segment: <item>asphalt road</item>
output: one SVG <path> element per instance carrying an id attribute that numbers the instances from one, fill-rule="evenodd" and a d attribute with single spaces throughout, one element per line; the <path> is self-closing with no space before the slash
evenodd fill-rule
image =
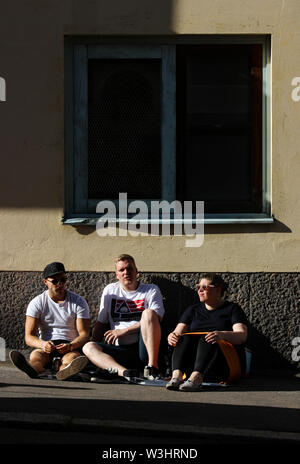
<path id="1" fill-rule="evenodd" d="M 104 449 L 114 449 L 153 446 L 183 448 L 192 445 L 196 449 L 214 445 L 276 445 L 300 446 L 300 378 L 283 375 L 264 377 L 253 377 L 242 381 L 239 385 L 226 387 L 206 387 L 200 392 L 189 393 L 168 391 L 162 387 L 154 387 L 126 384 L 94 384 L 89 382 L 31 379 L 7 363 L 0 363 L 0 444 L 8 446 L 11 451 L 19 452 L 22 446 L 55 444 L 58 446 L 64 444 L 71 446 L 73 451 L 78 453 L 77 446 L 88 447 L 98 453 Z"/>

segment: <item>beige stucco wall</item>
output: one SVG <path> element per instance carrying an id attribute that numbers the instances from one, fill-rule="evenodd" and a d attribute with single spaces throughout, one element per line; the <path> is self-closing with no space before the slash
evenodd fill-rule
<path id="1" fill-rule="evenodd" d="M 0 256 L 0 270 L 41 270 L 48 261 L 62 260 L 69 270 L 111 270 L 114 256 L 123 252 L 134 254 L 140 269 L 147 271 L 192 271 L 207 270 L 241 272 L 270 271 L 298 271 L 300 260 L 300 210 L 298 201 L 300 172 L 300 103 L 292 100 L 291 78 L 300 75 L 300 0 L 179 0 L 175 1 L 125 0 L 98 1 L 94 0 L 35 0 L 21 1 L 13 0 L 1 5 L 0 24 L 0 76 L 5 79 L 7 87 L 6 102 L 0 102 L 0 142 L 1 160 L 0 183 L 0 227 L 1 233 Z M 62 225 L 64 192 L 64 35 L 111 35 L 230 34 L 272 34 L 272 89 L 271 190 L 272 212 L 277 220 L 276 225 L 212 225 L 205 227 L 204 244 L 198 248 L 185 247 L 185 237 L 116 237 L 100 238 L 93 228 L 78 228 Z"/>

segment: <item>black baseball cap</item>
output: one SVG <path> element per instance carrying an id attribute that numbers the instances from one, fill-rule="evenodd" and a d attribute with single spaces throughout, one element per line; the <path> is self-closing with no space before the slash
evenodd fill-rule
<path id="1" fill-rule="evenodd" d="M 43 272 L 43 278 L 46 279 L 51 276 L 65 272 L 65 268 L 63 264 L 59 262 L 52 262 L 46 266 Z"/>

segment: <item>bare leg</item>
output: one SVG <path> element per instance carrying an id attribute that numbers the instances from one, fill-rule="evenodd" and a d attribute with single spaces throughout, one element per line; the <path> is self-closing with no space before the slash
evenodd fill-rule
<path id="1" fill-rule="evenodd" d="M 197 371 L 193 371 L 195 372 L 192 372 L 189 378 L 189 380 L 198 385 L 202 384 L 203 380 L 203 376 Z M 183 374 L 183 372 L 177 369 L 172 372 L 172 378 L 176 378 L 177 379 L 182 380 Z"/>
<path id="2" fill-rule="evenodd" d="M 176 378 L 180 380 L 182 380 L 183 374 L 183 372 L 177 369 L 176 371 L 175 369 L 172 373 L 172 378 Z"/>
<path id="3" fill-rule="evenodd" d="M 203 377 L 200 372 L 196 371 L 192 372 L 189 378 L 189 380 L 198 385 L 202 384 L 203 380 Z"/>
<path id="4" fill-rule="evenodd" d="M 68 365 L 76 358 L 80 356 L 81 356 L 80 352 L 76 351 L 65 354 L 61 359 L 61 364 L 59 368 L 59 370 L 63 369 Z"/>
<path id="5" fill-rule="evenodd" d="M 148 365 L 158 368 L 158 361 L 159 349 L 161 337 L 161 329 L 159 320 L 158 316 L 156 312 L 150 309 L 145 309 L 142 315 L 141 322 L 141 332 L 143 339 L 145 345 L 148 353 Z"/>
<path id="6" fill-rule="evenodd" d="M 38 374 L 42 373 L 44 370 L 44 366 L 49 362 L 50 358 L 49 354 L 43 352 L 39 349 L 37 349 L 31 352 L 29 362 L 32 367 L 36 370 Z"/>
<path id="7" fill-rule="evenodd" d="M 104 369 L 112 368 L 118 370 L 118 375 L 123 377 L 123 373 L 127 368 L 118 363 L 109 355 L 103 352 L 101 348 L 96 343 L 92 342 L 88 342 L 83 348 L 83 352 L 92 363 L 98 367 Z"/>

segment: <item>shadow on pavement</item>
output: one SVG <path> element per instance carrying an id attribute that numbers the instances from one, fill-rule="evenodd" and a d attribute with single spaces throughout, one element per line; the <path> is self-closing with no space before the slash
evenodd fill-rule
<path id="1" fill-rule="evenodd" d="M 174 425 L 229 429 L 245 429 L 300 433 L 299 409 L 276 407 L 216 404 L 168 401 L 140 401 L 97 399 L 82 399 L 29 397 L 23 398 L 0 398 L 0 409 L 2 414 L 6 412 L 11 414 L 9 424 L 13 425 L 13 413 L 26 413 L 42 415 L 46 418 L 64 415 L 67 419 L 63 427 L 72 427 L 72 420 L 85 419 L 82 423 L 87 424 L 91 421 L 90 425 L 83 426 L 93 430 L 93 420 L 97 421 L 95 428 L 99 430 L 99 421 L 114 421 L 112 427 L 108 427 L 107 431 L 111 432 L 114 426 L 124 428 L 123 433 L 126 433 L 126 422 L 136 423 L 138 432 L 138 424 L 157 424 L 158 430 L 162 424 L 169 424 Z M 51 423 L 47 423 L 47 428 L 51 427 Z M 167 437 L 167 428 L 163 433 Z M 179 437 L 183 429 L 178 431 Z M 36 424 L 41 428 L 43 424 Z M 105 433 L 105 428 L 100 431 Z M 176 433 L 172 430 L 172 436 Z"/>

